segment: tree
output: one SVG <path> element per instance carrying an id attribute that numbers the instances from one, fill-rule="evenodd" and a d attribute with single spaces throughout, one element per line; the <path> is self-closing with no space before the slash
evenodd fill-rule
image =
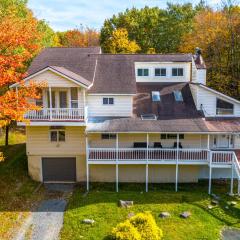
<path id="1" fill-rule="evenodd" d="M 77 29 L 69 30 L 65 32 L 58 32 L 57 34 L 59 39 L 59 43 L 61 46 L 68 47 L 84 47 L 99 46 L 99 34 L 95 29 L 87 28 L 89 27 L 83 28 L 84 27 Z"/>
<path id="2" fill-rule="evenodd" d="M 132 8 L 113 16 L 109 19 L 105 20 L 103 27 L 101 29 L 100 40 L 100 44 L 104 52 L 109 52 L 109 40 L 113 35 L 113 33 L 116 29 L 123 28 L 127 30 L 129 39 L 131 41 L 136 41 L 140 48 L 142 53 L 146 53 L 154 49 L 155 53 L 162 53 L 177 52 L 183 34 L 192 30 L 193 19 L 196 14 L 201 8 L 193 8 L 192 4 L 168 4 L 167 9 L 161 9 L 157 7 L 152 8 L 148 7 L 140 9 Z"/>
<path id="3" fill-rule="evenodd" d="M 194 19 L 193 31 L 184 35 L 182 41 L 180 48 L 179 48 L 181 52 L 193 52 L 195 47 L 197 46 L 201 48 L 208 68 L 208 78 L 207 84 L 211 87 L 217 90 L 236 98 L 240 99 L 240 66 L 239 62 L 240 40 L 240 8 L 232 5 L 228 6 L 225 5 L 222 9 L 217 10 L 209 9 L 199 12 Z"/>
<path id="4" fill-rule="evenodd" d="M 140 49 L 140 48 L 135 41 L 130 41 L 128 37 L 128 33 L 126 29 L 122 28 L 121 28 L 114 30 L 112 36 L 109 40 L 107 46 L 108 44 L 108 52 L 113 53 L 135 53 L 141 50 Z"/>
<path id="5" fill-rule="evenodd" d="M 7 14 L 1 14 L 0 17 L 0 85 L 1 92 L 0 99 L 0 126 L 6 126 L 6 139 L 5 144 L 8 145 L 8 136 L 9 124 L 13 121 L 22 121 L 24 112 L 36 108 L 31 104 L 27 103 L 27 98 L 37 98 L 37 85 L 31 84 L 27 87 L 22 84 L 22 88 L 18 92 L 9 89 L 9 85 L 19 82 L 24 78 L 26 69 L 30 61 L 35 54 L 37 54 L 41 47 L 40 45 L 41 35 L 37 28 L 37 20 L 33 17 L 31 12 L 26 13 L 25 17 L 19 17 L 17 8 L 11 6 Z"/>

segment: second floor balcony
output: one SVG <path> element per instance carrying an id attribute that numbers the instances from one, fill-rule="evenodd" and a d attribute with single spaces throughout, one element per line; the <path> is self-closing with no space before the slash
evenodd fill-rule
<path id="1" fill-rule="evenodd" d="M 35 104 L 41 108 L 40 110 L 36 110 L 30 111 L 25 114 L 25 119 L 32 121 L 38 121 L 42 122 L 47 121 L 64 121 L 83 122 L 87 122 L 88 110 L 85 102 L 85 89 L 81 88 L 72 87 L 66 88 L 55 88 L 50 87 L 43 89 L 41 95 L 41 99 L 35 100 Z"/>

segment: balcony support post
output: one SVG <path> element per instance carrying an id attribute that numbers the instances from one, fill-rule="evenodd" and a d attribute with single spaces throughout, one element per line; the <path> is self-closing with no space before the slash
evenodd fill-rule
<path id="1" fill-rule="evenodd" d="M 86 139 L 85 137 L 86 141 L 86 183 L 87 193 L 89 190 L 89 161 L 88 163 L 89 153 L 88 140 L 88 136 L 86 133 Z"/>
<path id="2" fill-rule="evenodd" d="M 147 132 L 147 143 L 146 158 L 146 192 L 148 192 L 148 167 L 149 153 L 149 135 Z"/>
<path id="3" fill-rule="evenodd" d="M 234 156 L 232 153 L 232 161 L 231 172 L 231 176 L 230 191 L 230 195 L 233 195 L 234 179 Z"/>
<path id="4" fill-rule="evenodd" d="M 118 153 L 119 145 L 118 132 L 116 135 L 116 192 L 120 191 L 119 190 L 119 185 L 118 187 L 119 179 L 119 175 L 118 160 Z"/>
<path id="5" fill-rule="evenodd" d="M 50 85 L 49 88 L 49 97 L 50 111 L 50 120 L 52 120 L 52 93 Z"/>
<path id="6" fill-rule="evenodd" d="M 176 165 L 176 176 L 175 189 L 176 193 L 178 190 L 178 178 L 179 172 L 178 174 L 179 168 L 178 164 L 179 162 L 179 134 L 177 134 L 177 150 Z"/>

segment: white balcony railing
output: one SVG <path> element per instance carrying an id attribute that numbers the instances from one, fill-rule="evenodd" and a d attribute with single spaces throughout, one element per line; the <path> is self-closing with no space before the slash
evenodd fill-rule
<path id="1" fill-rule="evenodd" d="M 175 149 L 153 148 L 118 148 L 120 149 L 114 148 L 88 148 L 87 150 L 88 162 L 95 161 L 119 161 L 117 162 L 126 161 L 134 161 L 147 162 L 151 161 L 152 162 L 159 161 L 166 162 L 170 161 L 189 162 L 193 163 L 196 162 L 201 162 L 214 165 L 221 164 L 225 164 L 229 165 L 233 163 L 234 155 L 235 153 L 232 151 L 213 151 L 206 149 Z"/>
<path id="2" fill-rule="evenodd" d="M 47 108 L 42 108 L 44 109 L 30 111 L 24 115 L 25 119 L 40 121 L 54 121 L 65 120 L 82 121 L 86 121 L 87 117 L 87 108 L 51 108 L 53 109 Z"/>

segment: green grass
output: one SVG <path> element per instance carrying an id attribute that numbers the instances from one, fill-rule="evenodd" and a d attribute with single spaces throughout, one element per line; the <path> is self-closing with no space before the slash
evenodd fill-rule
<path id="1" fill-rule="evenodd" d="M 4 142 L 4 136 L 0 137 L 0 152 L 4 153 L 5 160 L 2 162 L 0 162 L 0 221 L 1 225 L 0 230 L 0 240 L 10 239 L 19 225 L 21 224 L 23 220 L 34 206 L 35 203 L 42 198 L 41 191 L 35 194 L 33 194 L 34 189 L 37 187 L 38 183 L 34 182 L 28 177 L 27 168 L 27 162 L 25 142 L 25 136 L 22 132 L 16 131 L 10 133 L 9 143 L 8 147 L 3 146 Z"/>
<path id="2" fill-rule="evenodd" d="M 151 186 L 151 192 L 144 193 L 144 186 L 131 184 L 127 185 L 121 185 L 119 193 L 115 193 L 112 185 L 96 185 L 86 197 L 79 187 L 75 192 L 70 200 L 67 210 L 64 217 L 64 226 L 61 232 L 61 240 L 87 239 L 89 240 L 108 239 L 112 229 L 116 225 L 127 218 L 128 213 L 132 212 L 137 213 L 147 211 L 151 211 L 156 220 L 159 227 L 163 230 L 164 236 L 163 240 L 191 240 L 195 239 L 202 240 L 216 240 L 220 238 L 220 231 L 225 226 L 240 227 L 240 200 L 226 195 L 226 185 L 215 185 L 213 190 L 222 197 L 220 204 L 213 209 L 209 210 L 207 208 L 211 201 L 207 193 L 207 183 L 193 184 L 180 185 L 180 191 L 177 193 L 174 192 L 174 186 L 170 184 L 158 185 Z M 130 208 L 126 209 L 119 208 L 117 204 L 119 199 L 126 200 L 134 200 L 134 206 Z M 193 215 L 188 219 L 180 219 L 179 214 L 184 211 L 190 211 Z M 92 226 L 86 225 L 81 222 L 84 218 L 94 219 L 97 222 Z M 163 211 L 168 211 L 172 216 L 168 219 L 161 219 L 157 216 Z M 233 207 L 225 208 L 228 202 L 233 200 L 238 201 L 237 206 Z"/>

